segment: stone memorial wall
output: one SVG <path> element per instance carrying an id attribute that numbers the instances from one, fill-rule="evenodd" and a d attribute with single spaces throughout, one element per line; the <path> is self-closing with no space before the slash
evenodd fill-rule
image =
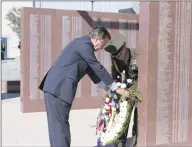
<path id="1" fill-rule="evenodd" d="M 110 32 L 112 36 L 116 33 L 120 33 L 124 35 L 127 39 L 126 40 L 128 47 L 133 48 L 137 48 L 138 28 L 138 23 L 139 17 L 135 14 L 104 13 L 98 12 L 77 11 L 71 10 L 59 10 L 51 9 L 29 8 L 23 8 L 22 12 L 21 27 L 22 36 L 21 47 L 21 58 L 22 62 L 21 67 L 21 88 L 22 110 L 24 112 L 44 111 L 44 105 L 43 94 L 38 88 L 39 83 L 43 77 L 59 55 L 64 47 L 73 39 L 80 36 L 87 35 L 95 26 L 100 25 L 105 26 Z M 91 81 L 86 75 L 79 83 L 77 91 L 75 101 L 74 99 L 73 109 L 99 108 L 102 104 L 102 100 L 104 97 L 105 93 L 95 85 Z M 110 73 L 111 64 L 111 60 L 108 52 L 101 51 L 95 54 L 98 59 L 107 69 Z"/>
<path id="2" fill-rule="evenodd" d="M 139 144 L 149 146 L 192 146 L 192 126 L 191 128 L 192 120 L 192 101 L 191 97 L 192 93 L 192 43 L 192 2 L 177 2 L 141 2 L 140 7 L 139 36 L 139 86 L 144 96 L 144 101 L 139 108 L 140 110 L 140 137 Z"/>

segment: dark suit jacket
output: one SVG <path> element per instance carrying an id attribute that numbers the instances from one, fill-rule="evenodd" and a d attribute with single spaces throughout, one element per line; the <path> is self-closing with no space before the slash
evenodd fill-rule
<path id="1" fill-rule="evenodd" d="M 119 60 L 115 58 L 112 58 L 113 61 L 114 59 L 116 63 L 118 67 L 118 68 L 122 74 L 123 70 L 127 71 L 126 72 L 125 74 L 127 79 L 128 77 L 129 79 L 129 69 L 131 61 L 131 52 L 129 48 L 127 48 L 129 53 L 129 59 L 128 57 L 127 61 L 125 61 Z M 112 71 L 111 69 L 112 73 L 112 76 L 114 80 L 117 80 L 119 82 L 117 78 L 117 76 L 121 76 L 121 75 L 117 70 L 114 65 L 112 61 Z"/>
<path id="2" fill-rule="evenodd" d="M 129 59 L 128 57 L 127 61 L 117 60 L 119 59 L 113 58 L 112 59 L 113 61 L 114 59 L 118 67 L 118 68 L 122 74 L 123 70 L 125 70 L 126 81 L 128 79 L 133 79 L 131 80 L 137 81 L 138 79 L 138 69 L 132 69 L 131 60 L 131 51 L 128 47 L 129 55 Z M 114 65 L 112 61 L 112 76 L 115 81 L 120 82 L 122 81 L 116 77 L 119 77 L 117 76 L 121 77 L 121 75 L 117 70 Z M 128 84 L 127 87 L 128 88 L 134 85 L 134 83 L 130 84 Z"/>
<path id="3" fill-rule="evenodd" d="M 113 83 L 113 79 L 107 71 L 100 63 L 96 58 L 94 51 L 93 45 L 89 36 L 84 36 L 75 39 L 64 48 L 61 54 L 53 65 L 45 76 L 40 85 L 39 88 L 40 89 L 44 91 L 48 92 L 62 99 L 67 102 L 67 103 L 72 104 L 76 91 L 76 90 L 78 83 L 85 74 L 88 74 L 91 79 L 95 84 L 101 81 L 103 81 L 106 85 L 110 85 Z"/>

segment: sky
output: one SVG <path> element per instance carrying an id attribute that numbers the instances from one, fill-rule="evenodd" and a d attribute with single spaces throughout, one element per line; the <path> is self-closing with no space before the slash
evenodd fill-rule
<path id="1" fill-rule="evenodd" d="M 15 6 L 16 7 L 32 7 L 32 1 L 3 1 L 2 4 L 2 36 L 10 36 L 14 34 L 7 24 L 9 23 L 5 18 L 5 16 L 11 8 Z"/>
<path id="2" fill-rule="evenodd" d="M 8 43 L 7 45 L 8 49 L 7 52 L 7 56 L 8 58 L 12 58 L 20 56 L 20 51 L 17 46 L 18 46 L 19 39 L 17 35 L 12 31 L 8 25 L 9 21 L 8 22 L 5 18 L 5 16 L 11 8 L 15 6 L 16 7 L 32 7 L 32 1 L 3 1 L 2 4 L 2 32 L 1 36 L 4 37 L 6 37 L 8 39 Z"/>

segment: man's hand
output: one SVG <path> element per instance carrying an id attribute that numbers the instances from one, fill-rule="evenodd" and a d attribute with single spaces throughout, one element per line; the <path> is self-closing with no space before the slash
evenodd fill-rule
<path id="1" fill-rule="evenodd" d="M 120 88 L 119 88 L 115 90 L 116 92 L 124 97 L 128 97 L 129 96 L 129 92 L 124 89 Z"/>
<path id="2" fill-rule="evenodd" d="M 105 90 L 105 92 L 108 92 L 109 88 L 104 84 L 105 83 L 101 81 L 98 83 L 96 84 L 101 88 Z"/>

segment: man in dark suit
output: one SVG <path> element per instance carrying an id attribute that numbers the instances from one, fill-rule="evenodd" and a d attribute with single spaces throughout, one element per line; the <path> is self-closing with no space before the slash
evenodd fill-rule
<path id="1" fill-rule="evenodd" d="M 39 87 L 40 90 L 44 91 L 44 96 L 47 114 L 47 118 L 48 122 L 50 143 L 52 147 L 70 147 L 71 142 L 71 138 L 69 126 L 69 115 L 73 101 L 75 96 L 78 83 L 85 74 L 88 74 L 92 81 L 96 84 L 103 82 L 107 87 L 116 92 L 123 95 L 125 90 L 119 88 L 113 80 L 109 73 L 107 71 L 100 63 L 96 58 L 94 52 L 99 50 L 103 48 L 110 39 L 111 38 L 109 32 L 103 27 L 97 27 L 91 31 L 89 35 L 77 38 L 72 41 L 64 48 L 61 54 L 45 76 L 41 83 Z"/>
<path id="2" fill-rule="evenodd" d="M 131 68 L 131 50 L 126 46 L 125 39 L 123 35 L 117 34 L 119 35 L 112 36 L 112 38 L 105 47 L 104 49 L 111 54 L 112 66 L 112 73 L 111 73 L 114 80 L 118 82 L 121 82 L 120 78 L 123 71 L 125 71 L 125 77 L 126 81 L 125 82 L 127 83 L 127 79 L 137 80 L 138 76 L 138 72 L 137 69 L 135 69 Z M 124 132 L 117 142 L 116 142 L 112 144 L 104 146 L 107 147 L 133 147 L 136 145 L 137 133 L 137 108 L 135 111 L 134 119 L 133 134 L 132 132 L 133 137 L 131 138 L 127 138 L 128 129 Z M 127 84 L 127 89 L 128 88 L 135 85 L 131 84 Z"/>

